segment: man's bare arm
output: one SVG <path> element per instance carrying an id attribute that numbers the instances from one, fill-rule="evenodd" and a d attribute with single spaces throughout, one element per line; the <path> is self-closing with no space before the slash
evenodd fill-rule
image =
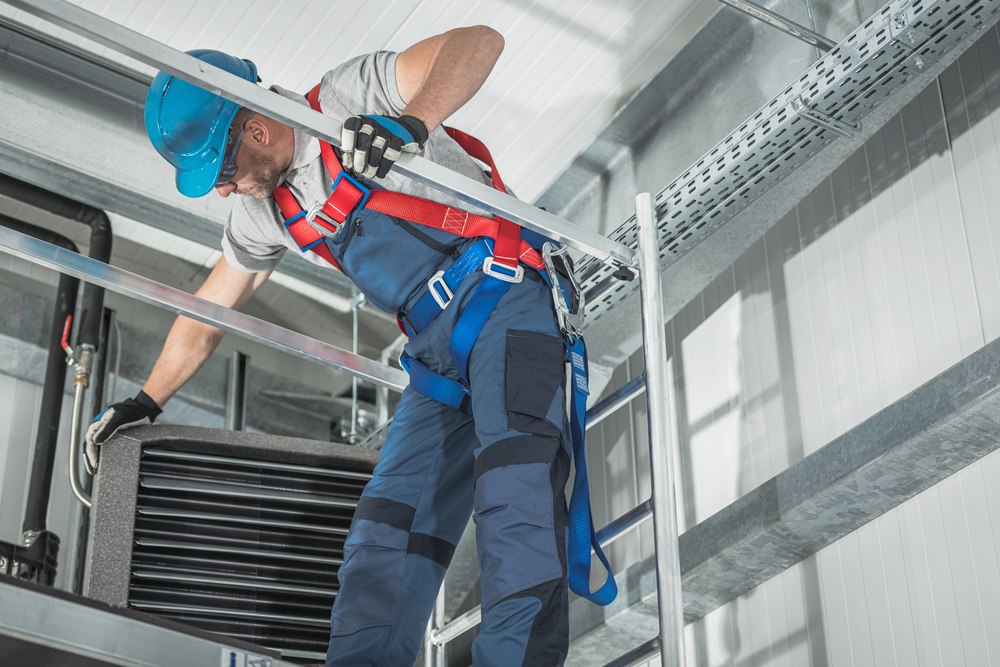
<path id="1" fill-rule="evenodd" d="M 413 45 L 399 54 L 396 63 L 396 84 L 401 97 L 407 105 L 402 114 L 419 118 L 430 132 L 473 97 L 485 82 L 502 52 L 505 42 L 499 33 L 485 25 L 452 30 Z"/>
<path id="2" fill-rule="evenodd" d="M 202 366 L 216 349 L 224 334 L 223 330 L 179 315 L 170 331 L 163 349 L 143 390 L 162 408 L 166 403 Z M 222 255 L 208 278 L 195 295 L 226 307 L 237 309 L 241 307 L 269 276 L 271 272 L 245 273 L 232 268 Z"/>

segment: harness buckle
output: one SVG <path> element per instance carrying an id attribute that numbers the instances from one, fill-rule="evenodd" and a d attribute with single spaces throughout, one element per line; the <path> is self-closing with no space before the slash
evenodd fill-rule
<path id="1" fill-rule="evenodd" d="M 547 242 L 542 245 L 542 254 L 547 274 L 550 280 L 554 305 L 561 333 L 570 338 L 574 339 L 582 337 L 584 319 L 583 312 L 585 300 L 584 295 L 567 259 L 568 246 L 556 247 L 555 243 Z M 572 309 L 567 302 L 565 292 L 559 280 L 559 274 L 555 265 L 556 260 L 561 262 L 565 274 L 569 279 L 575 293 L 574 303 Z"/>
<path id="2" fill-rule="evenodd" d="M 441 309 L 444 310 L 454 297 L 454 293 L 445 280 L 445 272 L 440 270 L 428 279 L 427 284 L 430 294 Z"/>
<path id="3" fill-rule="evenodd" d="M 332 238 L 338 235 L 341 230 L 343 223 L 333 219 L 322 210 L 326 202 L 314 204 L 305 215 L 305 220 L 307 224 L 325 237 Z"/>
<path id="4" fill-rule="evenodd" d="M 485 274 L 502 281 L 514 284 L 520 283 L 523 280 L 524 270 L 522 266 L 511 267 L 501 264 L 496 265 L 500 270 L 494 269 L 494 256 L 485 258 L 482 269 Z"/>

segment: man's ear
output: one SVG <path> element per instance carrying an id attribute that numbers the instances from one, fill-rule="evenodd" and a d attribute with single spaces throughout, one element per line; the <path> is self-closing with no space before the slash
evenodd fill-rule
<path id="1" fill-rule="evenodd" d="M 262 119 L 255 115 L 247 121 L 245 128 L 244 141 L 250 140 L 255 145 L 261 147 L 265 147 L 269 145 L 273 139 L 273 136 L 268 125 Z"/>

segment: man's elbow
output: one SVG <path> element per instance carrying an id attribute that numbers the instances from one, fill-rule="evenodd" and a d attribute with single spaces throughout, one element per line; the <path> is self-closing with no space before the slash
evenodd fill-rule
<path id="1" fill-rule="evenodd" d="M 499 58 L 502 53 L 505 44 L 503 36 L 497 31 L 489 26 L 479 25 L 469 29 L 473 31 L 475 40 L 481 49 L 484 55 L 490 57 L 495 61 Z"/>

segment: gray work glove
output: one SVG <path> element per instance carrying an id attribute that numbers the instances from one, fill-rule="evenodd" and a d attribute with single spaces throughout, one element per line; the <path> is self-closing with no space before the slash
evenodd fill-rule
<path id="1" fill-rule="evenodd" d="M 98 415 L 88 429 L 85 438 L 85 461 L 87 469 L 90 474 L 95 474 L 98 466 L 100 454 L 99 447 L 110 437 L 120 430 L 138 425 L 151 424 L 162 411 L 156 403 L 145 392 L 141 391 L 134 399 L 128 399 L 122 402 L 114 404 Z"/>
<path id="2" fill-rule="evenodd" d="M 343 167 L 351 174 L 363 179 L 384 178 L 402 153 L 419 153 L 429 136 L 425 124 L 418 118 L 406 115 L 398 117 L 371 115 L 359 115 L 347 119 L 342 128 L 341 146 Z"/>

